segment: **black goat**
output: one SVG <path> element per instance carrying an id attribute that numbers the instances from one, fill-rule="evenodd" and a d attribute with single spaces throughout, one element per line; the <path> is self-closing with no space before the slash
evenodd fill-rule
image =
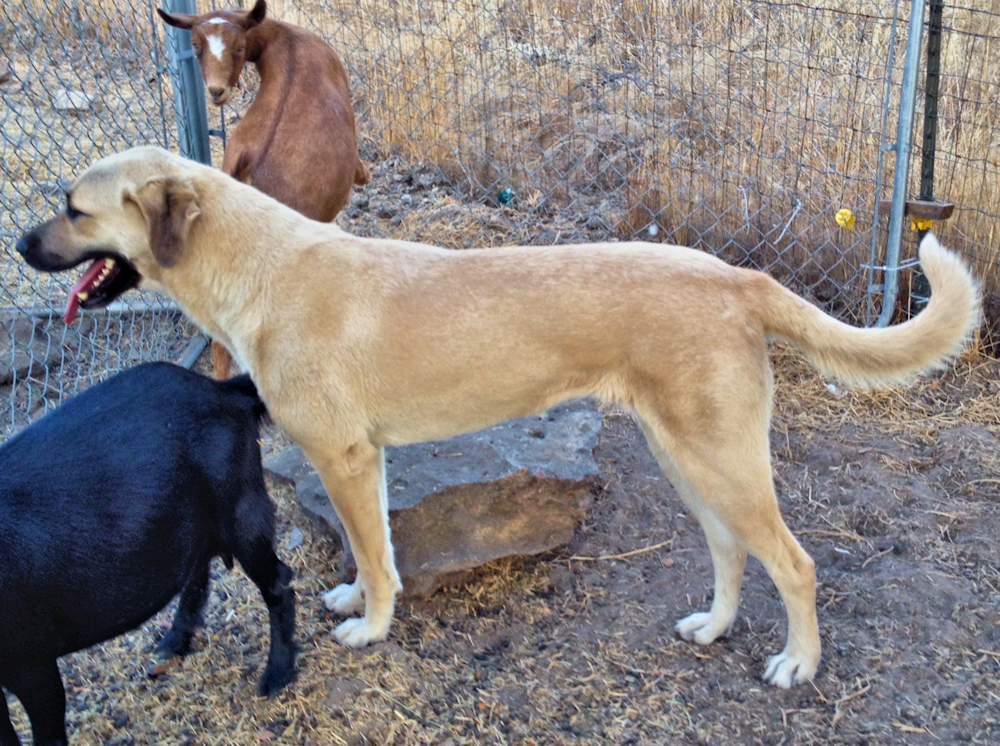
<path id="1" fill-rule="evenodd" d="M 81 393 L 0 446 L 0 686 L 19 697 L 29 717 L 36 746 L 66 745 L 65 698 L 56 658 L 131 630 L 160 610 L 180 591 L 181 597 L 172 627 L 158 647 L 162 656 L 187 653 L 208 592 L 210 559 L 220 555 L 230 568 L 234 556 L 261 591 L 269 611 L 271 640 L 268 662 L 260 683 L 259 694 L 271 696 L 295 678 L 294 607 L 291 570 L 275 556 L 275 510 L 266 492 L 257 436 L 265 408 L 248 376 L 218 382 L 168 363 L 139 365 Z M 0 690 L 0 746 L 18 746 L 3 694 Z"/>

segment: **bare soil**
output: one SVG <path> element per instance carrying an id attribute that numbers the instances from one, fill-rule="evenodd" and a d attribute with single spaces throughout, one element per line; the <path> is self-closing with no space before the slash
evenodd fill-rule
<path id="1" fill-rule="evenodd" d="M 815 682 L 784 692 L 764 685 L 760 676 L 767 658 L 782 646 L 787 622 L 775 589 L 759 564 L 749 563 L 740 616 L 729 637 L 702 648 L 675 638 L 673 622 L 711 602 L 711 564 L 702 534 L 659 471 L 630 415 L 608 411 L 597 455 L 604 489 L 569 547 L 543 558 L 496 561 L 470 581 L 424 601 L 400 603 L 389 640 L 362 650 L 344 650 L 329 634 L 339 620 L 322 609 L 321 593 L 336 581 L 340 555 L 298 512 L 289 489 L 271 486 L 280 514 L 280 554 L 297 572 L 301 653 L 299 679 L 274 701 L 253 694 L 266 650 L 266 614 L 256 591 L 241 573 L 218 570 L 197 650 L 155 680 L 145 675 L 153 648 L 171 618 L 164 612 L 132 634 L 63 659 L 71 732 L 79 744 L 619 744 L 710 743 L 757 744 L 888 744 L 995 743 L 1000 741 L 1000 551 L 994 538 L 1000 534 L 1000 362 L 963 361 L 954 370 L 907 388 L 869 394 L 831 391 L 794 356 L 778 350 L 779 396 L 771 438 L 776 480 L 784 516 L 819 566 L 819 615 L 825 658 Z M 12 701 L 18 728 L 27 734 L 23 711 Z"/>
<path id="2" fill-rule="evenodd" d="M 1000 742 L 1000 454 L 1000 362 L 974 360 L 908 388 L 873 394 L 832 392 L 794 357 L 778 351 L 778 405 L 771 437 L 776 480 L 784 517 L 817 562 L 824 661 L 814 683 L 783 693 L 760 680 L 765 661 L 785 642 L 784 609 L 760 565 L 749 564 L 741 613 L 729 637 L 702 648 L 675 638 L 673 623 L 711 602 L 711 564 L 703 536 L 665 481 L 628 414 L 608 412 L 598 452 L 604 489 L 569 547 L 542 558 L 502 560 L 483 568 L 474 580 L 423 601 L 401 603 L 388 641 L 363 650 L 344 650 L 329 634 L 339 621 L 323 609 L 320 595 L 337 581 L 341 556 L 297 510 L 291 490 L 275 485 L 270 490 L 280 512 L 279 552 L 297 573 L 300 679 L 273 701 L 254 696 L 266 652 L 266 613 L 256 590 L 241 572 L 217 568 L 205 624 L 193 653 L 155 680 L 146 675 L 152 651 L 172 618 L 167 610 L 133 633 L 63 659 L 71 737 L 76 744 L 229 744 L 667 744 L 932 744 Z M 593 194 L 559 210 L 539 192 L 521 191 L 503 208 L 492 193 L 469 206 L 469 188 L 437 168 L 386 157 L 371 139 L 362 140 L 374 182 L 358 192 L 338 223 L 355 233 L 431 241 L 452 248 L 606 239 L 621 229 L 621 207 Z M 24 108 L 11 137 L 26 136 L 30 150 L 4 153 L 10 175 L 2 197 L 19 206 L 0 216 L 0 229 L 11 234 L 52 211 L 64 161 L 77 173 L 91 151 L 151 137 L 61 117 L 43 125 L 36 93 L 8 83 L 5 101 Z M 18 303 L 50 298 L 50 283 L 4 263 L 5 294 Z M 106 123 L 148 96 L 143 81 L 106 101 Z M 11 699 L 16 727 L 30 744 L 24 711 Z M 37 76 L 19 56 L 12 60 L 18 81 Z M 815 290 L 813 299 L 830 309 L 851 313 Z"/>

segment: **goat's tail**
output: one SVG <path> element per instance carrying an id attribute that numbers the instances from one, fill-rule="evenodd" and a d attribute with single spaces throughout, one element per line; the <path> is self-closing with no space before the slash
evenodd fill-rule
<path id="1" fill-rule="evenodd" d="M 767 334 L 786 340 L 803 351 L 820 372 L 849 385 L 868 387 L 905 383 L 921 373 L 944 366 L 962 351 L 980 322 L 979 284 L 961 258 L 941 246 L 933 234 L 928 233 L 921 242 L 919 258 L 932 290 L 930 301 L 924 310 L 904 323 L 888 328 L 856 328 L 837 321 L 768 277 L 761 282 L 759 302 L 752 311 L 758 318 Z"/>
<path id="2" fill-rule="evenodd" d="M 257 389 L 249 374 L 243 374 L 218 383 L 229 391 L 242 395 L 252 400 L 252 410 L 258 421 L 262 421 L 269 416 L 265 404 L 259 396 Z"/>
<path id="3" fill-rule="evenodd" d="M 367 184 L 371 181 L 371 174 L 368 168 L 359 158 L 353 183 L 357 186 L 363 186 Z"/>

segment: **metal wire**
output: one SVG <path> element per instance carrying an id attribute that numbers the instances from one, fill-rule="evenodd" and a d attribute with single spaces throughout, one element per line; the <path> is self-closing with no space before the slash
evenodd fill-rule
<path id="1" fill-rule="evenodd" d="M 86 313 L 75 325 L 66 326 L 61 318 L 70 277 L 38 274 L 26 266 L 13 248 L 17 239 L 26 229 L 65 208 L 64 193 L 75 176 L 94 160 L 130 146 L 153 143 L 174 147 L 175 125 L 161 29 L 151 24 L 154 3 L 39 1 L 0 4 L 0 230 L 0 436 L 12 432 L 67 397 L 107 375 L 144 360 L 172 358 L 192 332 L 173 304 L 144 292 L 101 314 Z"/>
<path id="2" fill-rule="evenodd" d="M 339 223 L 360 233 L 426 240 L 454 247 L 640 239 L 677 243 L 712 252 L 730 263 L 762 269 L 841 318 L 863 322 L 866 304 L 879 295 L 886 261 L 876 205 L 886 195 L 879 169 L 886 132 L 896 132 L 903 51 L 896 40 L 897 0 L 812 0 L 808 3 L 755 0 L 423 0 L 268 0 L 268 14 L 320 33 L 342 56 L 351 79 L 363 156 L 376 172 L 371 186 L 358 190 Z M 152 142 L 178 149 L 164 34 L 152 2 L 25 0 L 0 5 L 0 76 L 9 68 L 9 79 L 0 85 L 0 270 L 0 435 L 93 381 L 141 360 L 171 358 L 185 349 L 192 332 L 175 308 L 147 295 L 138 307 L 86 316 L 81 324 L 67 328 L 59 318 L 68 279 L 38 275 L 24 266 L 12 246 L 24 229 L 61 209 L 64 187 L 92 160 L 132 145 Z M 994 60 L 1000 58 L 1000 15 L 990 10 L 950 7 L 945 14 L 935 196 L 960 204 L 956 219 L 937 229 L 947 245 L 967 253 L 982 274 L 997 266 L 992 231 L 1000 206 L 1000 160 L 991 134 L 1000 130 Z M 243 91 L 210 119 L 223 131 L 237 123 L 256 90 L 256 74 L 246 70 Z M 907 233 L 901 255 L 905 271 L 916 244 Z M 210 147 L 217 166 L 224 144 L 214 137 Z M 846 208 L 854 219 L 840 226 L 834 216 Z"/>

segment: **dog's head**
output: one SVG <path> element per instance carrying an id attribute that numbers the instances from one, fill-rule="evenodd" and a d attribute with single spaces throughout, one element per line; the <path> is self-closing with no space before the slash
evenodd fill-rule
<path id="1" fill-rule="evenodd" d="M 66 208 L 64 212 L 32 229 L 18 240 L 16 247 L 32 268 L 51 273 L 68 270 L 88 261 L 93 262 L 71 291 L 65 318 L 71 324 L 79 309 L 103 307 L 128 290 L 139 285 L 143 278 L 157 280 L 163 268 L 173 267 L 181 260 L 189 233 L 201 213 L 189 162 L 160 148 L 140 147 L 98 161 L 74 182 L 66 194 Z"/>

